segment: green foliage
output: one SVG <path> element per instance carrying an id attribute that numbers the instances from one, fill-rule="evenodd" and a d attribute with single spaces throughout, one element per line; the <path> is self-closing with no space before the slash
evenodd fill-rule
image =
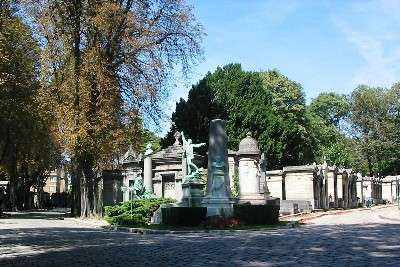
<path id="1" fill-rule="evenodd" d="M 210 87 L 210 80 L 214 74 L 206 73 L 208 74 L 195 85 L 194 84 L 188 94 L 188 99 L 187 101 L 182 98 L 176 104 L 176 108 L 171 117 L 173 124 L 170 131 L 168 132 L 166 137 L 161 140 L 161 145 L 164 147 L 172 145 L 175 140 L 174 135 L 175 131 L 184 131 L 185 135 L 191 138 L 194 143 L 208 143 L 209 125 L 210 121 L 217 118 L 226 119 L 227 117 L 222 108 L 215 100 L 215 96 L 213 91 Z M 201 153 L 205 153 L 207 147 L 202 147 L 197 150 Z"/>
<path id="2" fill-rule="evenodd" d="M 150 224 L 151 217 L 155 211 L 159 208 L 161 204 L 166 204 L 176 202 L 172 199 L 156 198 L 151 199 L 147 199 L 133 200 L 125 202 L 120 203 L 114 206 L 107 206 L 103 209 L 105 209 L 106 220 L 112 224 L 132 226 L 133 225 L 146 225 Z"/>
<path id="3" fill-rule="evenodd" d="M 328 125 L 332 125 L 339 129 L 340 128 L 340 124 L 344 119 L 348 117 L 350 109 L 350 104 L 344 95 L 340 95 L 335 93 L 321 93 L 317 98 L 312 100 L 311 104 L 309 106 L 309 111 L 319 117 Z"/>
<path id="4" fill-rule="evenodd" d="M 400 92 L 399 85 L 395 84 L 391 89 L 375 88 L 364 85 L 357 87 L 349 97 L 342 96 L 332 93 L 324 93 L 313 100 L 308 109 L 308 114 L 311 124 L 311 130 L 316 147 L 316 159 L 320 162 L 325 158 L 338 167 L 351 167 L 355 170 L 370 175 L 381 174 L 379 175 L 395 174 L 400 171 L 400 162 L 399 115 Z"/>
<path id="5" fill-rule="evenodd" d="M 253 137 L 257 139 L 261 150 L 267 154 L 268 169 L 291 165 L 309 163 L 313 158 L 310 135 L 308 131 L 308 123 L 305 113 L 305 104 L 303 91 L 300 85 L 292 81 L 277 71 L 257 72 L 247 72 L 242 70 L 240 64 L 230 64 L 219 68 L 213 73 L 209 73 L 190 90 L 187 102 L 182 99 L 177 104 L 176 109 L 172 116 L 173 126 L 167 136 L 162 142 L 164 146 L 173 142 L 173 134 L 176 130 L 183 131 L 196 142 L 208 142 L 209 124 L 211 119 L 219 118 L 228 120 L 227 131 L 229 138 L 228 147 L 237 151 L 240 140 L 244 138 L 247 132 L 252 132 Z"/>
<path id="6" fill-rule="evenodd" d="M 233 175 L 233 185 L 232 196 L 235 197 L 239 197 L 240 193 L 239 176 L 237 172 Z"/>
<path id="7" fill-rule="evenodd" d="M 143 152 L 146 150 L 146 145 L 150 142 L 152 146 L 152 150 L 155 152 L 159 151 L 161 148 L 160 141 L 160 137 L 159 137 L 149 130 L 143 128 L 141 138 L 142 142 L 140 150 Z"/>
<path id="8" fill-rule="evenodd" d="M 315 158 L 317 162 L 323 162 L 325 159 L 332 164 L 338 167 L 352 167 L 356 169 L 361 166 L 356 165 L 357 151 L 354 147 L 356 143 L 345 135 L 341 128 L 343 128 L 349 115 L 349 110 L 350 104 L 345 96 L 332 93 L 323 93 L 313 100 L 308 107 L 308 114 L 311 130 L 314 142 Z"/>
<path id="9" fill-rule="evenodd" d="M 400 95 L 399 84 L 396 84 L 391 88 L 370 87 L 365 85 L 358 86 L 352 93 L 350 98 L 351 104 L 351 119 L 353 126 L 353 135 L 358 141 L 359 150 L 362 152 L 363 158 L 367 163 L 368 171 L 370 175 L 377 174 L 386 175 L 400 173 L 400 156 L 399 117 Z"/>

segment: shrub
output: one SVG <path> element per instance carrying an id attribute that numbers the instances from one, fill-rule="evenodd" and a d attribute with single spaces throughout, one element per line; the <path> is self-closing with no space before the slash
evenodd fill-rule
<path id="1" fill-rule="evenodd" d="M 134 226 L 141 226 L 150 224 L 150 221 L 153 214 L 160 206 L 162 204 L 172 203 L 176 201 L 172 199 L 156 198 L 150 199 L 137 199 L 125 202 L 122 202 L 114 206 L 106 206 L 105 209 L 106 220 L 110 223 L 115 225 Z M 130 212 L 132 207 L 132 213 Z"/>

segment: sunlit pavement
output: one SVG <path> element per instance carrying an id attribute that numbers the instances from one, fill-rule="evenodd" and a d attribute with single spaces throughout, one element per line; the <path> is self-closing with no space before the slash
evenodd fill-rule
<path id="1" fill-rule="evenodd" d="M 305 226 L 296 228 L 265 231 L 249 231 L 217 233 L 146 235 L 107 231 L 61 217 L 62 213 L 52 212 L 35 212 L 14 214 L 12 217 L 0 219 L 0 266 L 173 266 L 340 266 L 400 266 L 400 212 L 395 206 L 377 209 L 353 211 L 345 214 L 324 216 L 307 222 Z"/>

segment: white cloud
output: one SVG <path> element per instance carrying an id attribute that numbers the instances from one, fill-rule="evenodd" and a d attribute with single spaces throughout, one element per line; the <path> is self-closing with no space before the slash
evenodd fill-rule
<path id="1" fill-rule="evenodd" d="M 270 0 L 266 1 L 263 1 L 258 4 L 253 12 L 238 19 L 244 24 L 248 26 L 252 29 L 255 27 L 276 27 L 282 23 L 298 9 L 302 5 L 301 2 L 293 0 L 287 0 L 283 3 L 279 0 Z"/>
<path id="2" fill-rule="evenodd" d="M 338 28 L 345 36 L 347 40 L 357 48 L 359 54 L 364 62 L 363 66 L 355 72 L 352 79 L 349 83 L 354 87 L 359 84 L 367 84 L 373 86 L 390 86 L 399 80 L 400 76 L 400 14 L 400 1 L 385 1 L 370 1 L 354 2 L 349 6 L 346 7 L 346 11 L 334 15 L 334 21 Z"/>

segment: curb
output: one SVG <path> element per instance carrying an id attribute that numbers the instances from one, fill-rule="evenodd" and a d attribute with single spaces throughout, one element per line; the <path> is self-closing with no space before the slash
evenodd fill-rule
<path id="1" fill-rule="evenodd" d="M 134 228 L 119 226 L 101 226 L 102 229 L 112 231 L 125 232 L 145 235 L 146 234 L 184 234 L 207 233 L 218 233 L 223 234 L 239 232 L 256 232 L 273 230 L 286 229 L 294 228 L 300 225 L 296 222 L 291 222 L 284 226 L 279 227 L 275 227 L 260 229 L 230 229 L 216 230 L 212 229 L 208 230 L 161 230 L 142 228 Z"/>
<path id="2" fill-rule="evenodd" d="M 68 220 L 73 221 L 79 224 L 84 224 L 95 228 L 99 228 L 108 227 L 109 225 L 106 226 L 102 225 L 97 225 L 93 223 L 86 221 L 82 219 L 70 217 L 64 217 L 64 220 Z"/>
<path id="3" fill-rule="evenodd" d="M 395 206 L 396 205 L 391 204 L 389 205 L 380 205 L 374 206 L 370 208 L 365 207 L 361 208 L 349 209 L 337 210 L 337 212 L 333 212 L 329 213 L 326 212 L 312 217 L 305 218 L 298 220 L 299 223 L 303 223 L 307 221 L 308 221 L 322 217 L 332 215 L 338 215 L 353 212 L 364 211 L 369 210 L 373 210 L 387 208 Z"/>

